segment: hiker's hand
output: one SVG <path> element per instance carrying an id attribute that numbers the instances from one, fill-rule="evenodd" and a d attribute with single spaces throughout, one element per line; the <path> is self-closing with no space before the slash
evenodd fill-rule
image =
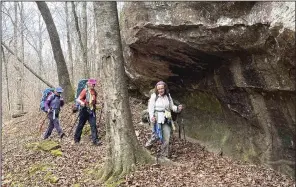
<path id="1" fill-rule="evenodd" d="M 183 106 L 182 105 L 178 105 L 178 111 L 181 112 L 183 108 Z"/>
<path id="2" fill-rule="evenodd" d="M 85 105 L 85 103 L 83 102 L 81 102 L 81 106 L 84 107 Z"/>
<path id="3" fill-rule="evenodd" d="M 101 109 L 102 107 L 98 104 L 96 104 L 95 107 L 97 109 Z"/>
<path id="4" fill-rule="evenodd" d="M 152 123 L 155 123 L 156 119 L 155 117 L 152 117 L 151 120 Z"/>
<path id="5" fill-rule="evenodd" d="M 50 111 L 50 109 L 48 109 L 47 112 L 48 114 Z"/>

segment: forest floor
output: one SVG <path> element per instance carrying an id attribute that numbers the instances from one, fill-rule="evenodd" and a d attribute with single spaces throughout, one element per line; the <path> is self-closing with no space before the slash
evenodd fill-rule
<path id="1" fill-rule="evenodd" d="M 102 138 L 103 146 L 92 146 L 90 138 L 90 129 L 87 123 L 80 144 L 73 144 L 73 134 L 75 127 L 70 134 L 70 131 L 78 114 L 72 114 L 71 105 L 66 105 L 62 110 L 60 118 L 62 128 L 67 136 L 60 140 L 55 130 L 54 130 L 50 140 L 42 140 L 42 135 L 47 125 L 46 120 L 41 133 L 39 129 L 41 121 L 46 117 L 44 113 L 30 114 L 3 123 L 2 128 L 2 186 L 31 186 L 71 186 L 75 187 L 90 186 L 103 186 L 96 178 L 96 173 L 97 169 L 101 168 L 104 161 L 106 146 L 104 139 L 105 134 L 104 125 L 104 116 L 99 122 L 100 110 L 97 111 L 97 122 L 99 126 L 99 136 Z M 178 164 L 168 165 L 149 165 L 139 166 L 138 169 L 121 180 L 115 186 L 168 186 L 173 187 L 186 186 L 191 187 L 204 186 L 272 186 L 277 187 L 284 186 L 288 187 L 295 186 L 294 180 L 290 177 L 279 173 L 271 169 L 243 162 L 233 160 L 225 156 L 221 156 L 208 151 L 198 144 L 185 141 L 174 134 L 172 140 L 172 156 L 171 160 Z M 150 133 L 149 126 L 145 124 L 140 124 L 141 118 L 140 113 L 145 107 L 140 100 L 134 99 L 130 99 L 130 103 L 133 116 L 133 122 L 137 136 L 141 144 L 144 145 L 148 138 Z M 151 154 L 156 151 L 152 149 Z"/>

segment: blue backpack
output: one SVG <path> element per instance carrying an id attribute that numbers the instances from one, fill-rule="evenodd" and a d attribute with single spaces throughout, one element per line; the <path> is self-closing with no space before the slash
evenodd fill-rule
<path id="1" fill-rule="evenodd" d="M 45 110 L 45 102 L 49 95 L 54 92 L 55 88 L 46 88 L 44 91 L 43 89 L 42 96 L 40 103 L 40 110 L 45 111 L 43 112 L 47 112 Z"/>
<path id="2" fill-rule="evenodd" d="M 80 105 L 76 100 L 79 96 L 81 92 L 84 88 L 87 88 L 87 85 L 88 79 L 81 79 L 78 83 L 78 85 L 75 93 L 75 97 L 73 109 L 72 108 L 73 113 L 75 113 L 80 109 Z"/>

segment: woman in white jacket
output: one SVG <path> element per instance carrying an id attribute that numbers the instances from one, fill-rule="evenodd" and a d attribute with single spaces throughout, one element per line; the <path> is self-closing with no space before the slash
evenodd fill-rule
<path id="1" fill-rule="evenodd" d="M 172 127 L 171 118 L 171 110 L 174 112 L 181 112 L 182 108 L 182 104 L 178 106 L 174 105 L 173 101 L 168 91 L 168 87 L 166 83 L 162 81 L 160 81 L 156 84 L 155 89 L 155 93 L 152 94 L 149 100 L 148 106 L 149 116 L 152 127 L 152 134 L 150 140 L 146 143 L 146 147 L 150 147 L 155 142 L 159 139 L 162 141 L 161 153 L 160 154 L 161 156 L 168 157 L 169 155 L 169 144 L 171 131 Z"/>

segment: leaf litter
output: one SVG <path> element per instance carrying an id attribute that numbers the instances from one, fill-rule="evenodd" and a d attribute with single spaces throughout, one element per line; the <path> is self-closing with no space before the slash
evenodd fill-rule
<path id="1" fill-rule="evenodd" d="M 102 139 L 104 145 L 96 147 L 91 144 L 90 133 L 83 135 L 80 144 L 74 144 L 73 139 L 75 127 L 70 131 L 78 114 L 72 114 L 70 103 L 62 109 L 60 120 L 63 129 L 67 136 L 60 140 L 54 129 L 50 140 L 59 142 L 59 156 L 41 150 L 31 149 L 28 145 L 43 141 L 39 129 L 40 123 L 46 115 L 42 113 L 28 114 L 22 117 L 14 119 L 3 125 L 2 130 L 2 186 L 100 186 L 104 186 L 96 178 L 92 177 L 91 173 L 99 169 L 103 163 L 106 150 L 104 122 L 105 124 L 104 115 L 99 122 L 100 108 L 97 112 L 97 124 L 99 128 L 99 135 Z M 284 175 L 272 169 L 232 159 L 226 156 L 221 156 L 210 152 L 200 145 L 196 143 L 192 143 L 179 138 L 174 134 L 172 139 L 171 160 L 180 165 L 147 165 L 139 166 L 136 171 L 127 175 L 118 186 L 140 187 L 144 186 L 155 187 L 163 186 L 178 187 L 185 186 L 192 187 L 205 186 L 212 187 L 221 186 L 226 187 L 231 186 L 255 186 L 288 187 L 295 186 L 294 180 L 289 176 Z M 135 132 L 141 145 L 144 146 L 149 137 L 151 128 L 146 124 L 140 123 L 141 119 L 141 112 L 146 106 L 140 99 L 130 98 L 130 104 Z M 160 145 L 151 148 L 151 154 L 155 156 Z M 47 120 L 42 130 L 43 133 L 47 125 Z M 102 103 L 101 99 L 98 103 Z M 104 98 L 99 96 L 100 99 Z"/>

